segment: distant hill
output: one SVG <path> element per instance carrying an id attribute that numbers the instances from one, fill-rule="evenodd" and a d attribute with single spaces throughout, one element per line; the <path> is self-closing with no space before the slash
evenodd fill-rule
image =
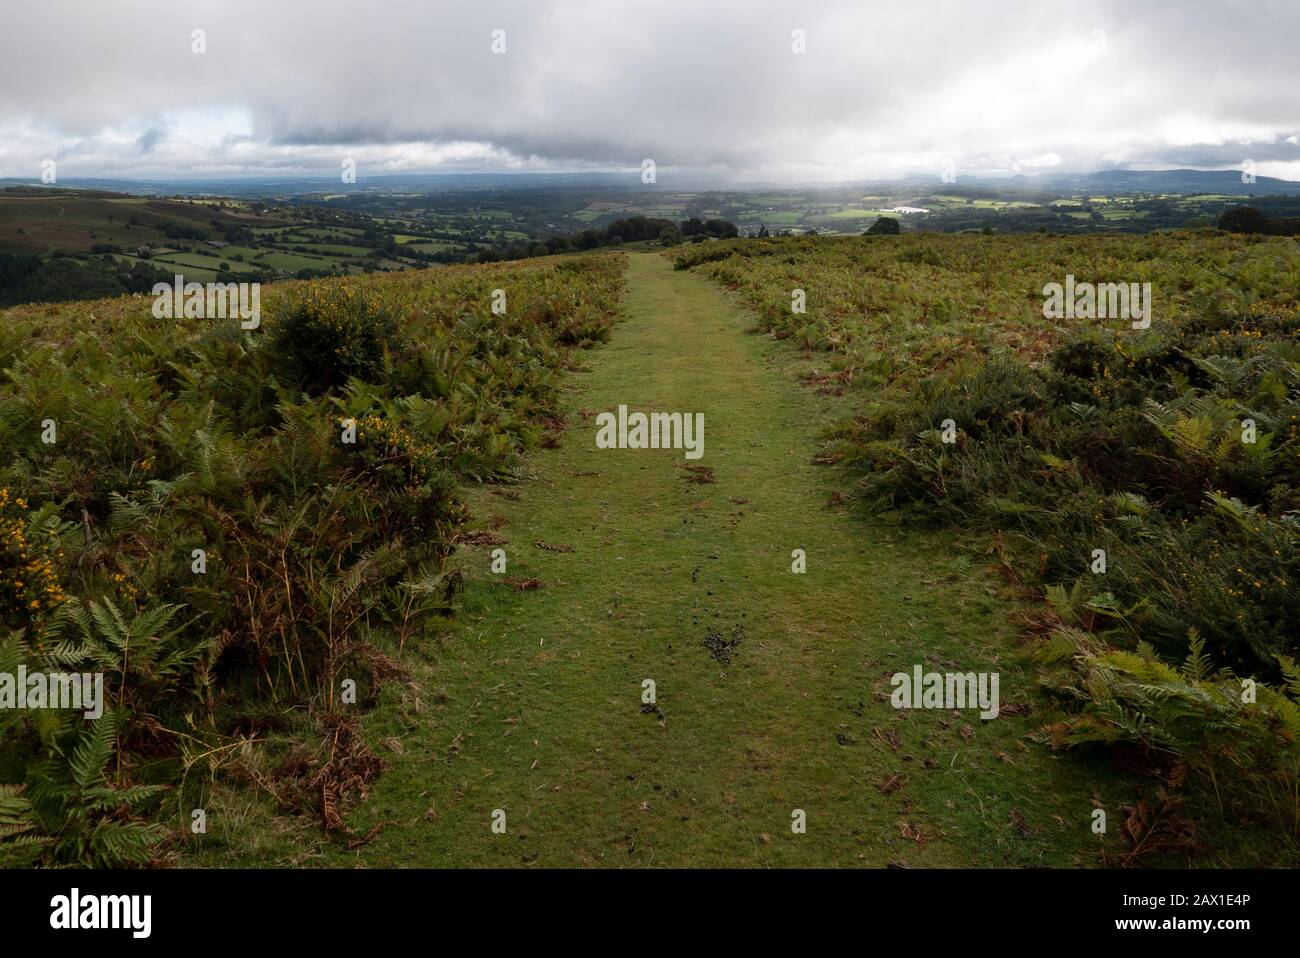
<path id="1" fill-rule="evenodd" d="M 1111 193 L 1126 192 L 1156 192 L 1194 195 L 1199 194 L 1259 195 L 1300 194 L 1300 183 L 1271 177 L 1258 176 L 1253 183 L 1243 182 L 1240 170 L 1206 171 L 1180 169 L 1164 171 L 1107 170 L 1078 175 L 1049 176 L 1044 179 L 1055 187 Z"/>
<path id="2" fill-rule="evenodd" d="M 230 196 L 243 198 L 371 192 L 409 193 L 514 189 L 598 189 L 604 192 L 662 192 L 687 189 L 746 192 L 796 188 L 794 184 L 760 183 L 733 184 L 716 177 L 662 176 L 657 184 L 645 184 L 629 173 L 587 172 L 579 173 L 456 173 L 359 176 L 357 184 L 342 184 L 338 176 L 262 178 L 247 177 L 180 181 L 77 178 L 60 180 L 60 186 L 137 195 Z M 956 185 L 1109 194 L 1158 193 L 1193 195 L 1202 194 L 1254 195 L 1300 195 L 1300 182 L 1261 176 L 1253 183 L 1243 183 L 1239 170 L 1203 171 L 1180 169 L 1164 171 L 1107 170 L 1084 173 L 1049 173 L 991 177 L 959 175 Z M 849 184 L 818 184 L 814 188 L 825 189 L 848 186 L 871 191 L 895 191 L 908 184 L 931 189 L 938 178 L 931 174 L 916 174 L 900 179 L 880 181 L 855 181 Z M 0 179 L 0 186 L 40 186 L 36 179 Z"/>
<path id="3" fill-rule="evenodd" d="M 60 177 L 58 186 L 84 190 L 98 190 L 130 195 L 215 197 L 220 196 L 245 198 L 354 193 L 373 191 L 423 193 L 456 190 L 487 190 L 508 188 L 569 189 L 580 187 L 598 187 L 605 190 L 631 189 L 654 192 L 655 186 L 642 184 L 638 175 L 602 173 L 445 173 L 441 174 L 398 174 L 371 176 L 361 174 L 355 184 L 343 184 L 338 175 L 270 178 L 243 177 L 195 180 L 136 180 Z M 0 178 L 0 187 L 41 186 L 37 179 Z"/>
<path id="4" fill-rule="evenodd" d="M 255 226 L 276 225 L 281 221 L 258 215 L 241 206 L 163 199 L 123 194 L 102 189 L 12 187 L 0 191 L 0 252 L 49 252 L 57 249 L 87 251 L 101 243 L 131 249 L 147 245 L 164 244 L 180 238 L 200 239 L 219 238 L 227 231 Z"/>
<path id="5" fill-rule="evenodd" d="M 1080 173 L 1044 173 L 989 176 L 959 173 L 954 185 L 970 189 L 1011 190 L 1040 193 L 1114 195 L 1154 194 L 1195 195 L 1300 195 L 1300 182 L 1260 176 L 1252 183 L 1243 183 L 1240 170 L 1205 171 L 1179 169 L 1162 171 L 1108 170 Z M 908 185 L 931 191 L 940 180 L 937 173 L 917 173 L 896 181 L 864 181 L 853 184 L 862 189 L 887 192 Z"/>

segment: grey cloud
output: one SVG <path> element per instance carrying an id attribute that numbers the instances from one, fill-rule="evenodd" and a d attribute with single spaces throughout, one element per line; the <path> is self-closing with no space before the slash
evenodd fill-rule
<path id="1" fill-rule="evenodd" d="M 990 0 L 883 0 L 868 2 L 549 0 L 505 2 L 172 2 L 91 5 L 51 0 L 11 8 L 0 53 L 0 126 L 24 131 L 0 156 L 0 166 L 30 165 L 23 143 L 82 143 L 85 157 L 122 173 L 148 165 L 279 167 L 320 164 L 332 148 L 367 149 L 375 163 L 401 153 L 406 144 L 481 143 L 517 160 L 556 166 L 595 164 L 635 167 L 647 155 L 663 166 L 871 175 L 951 156 L 959 165 L 981 156 L 1025 157 L 1057 152 L 1071 168 L 1100 165 L 1108 155 L 1131 162 L 1188 162 L 1177 156 L 1238 156 L 1241 136 L 1276 135 L 1269 158 L 1300 161 L 1300 147 L 1281 141 L 1300 128 L 1300 59 L 1294 55 L 1300 7 L 1289 0 L 1169 2 Z M 245 116 L 252 131 L 225 131 L 183 150 L 174 117 Z M 114 152 L 105 133 L 130 129 L 137 151 Z M 493 56 L 489 38 L 496 27 L 506 30 L 507 53 Z M 807 54 L 791 53 L 791 30 L 807 32 Z M 190 34 L 205 29 L 207 53 L 192 54 Z M 168 117 L 168 135 L 154 134 L 153 117 Z M 1104 31 L 1105 55 L 1090 46 L 1096 30 Z"/>
<path id="2" fill-rule="evenodd" d="M 152 126 L 139 136 L 136 142 L 136 146 L 140 153 L 148 153 L 166 136 L 166 132 L 165 128 L 158 126 Z"/>

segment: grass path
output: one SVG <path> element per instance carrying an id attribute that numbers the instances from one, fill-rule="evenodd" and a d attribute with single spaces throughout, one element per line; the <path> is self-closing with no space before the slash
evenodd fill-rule
<path id="1" fill-rule="evenodd" d="M 503 516 L 510 575 L 541 579 L 541 589 L 515 592 L 489 571 L 489 547 L 469 547 L 459 555 L 469 580 L 461 628 L 425 655 L 403 695 L 390 694 L 364 725 L 389 767 L 350 819 L 358 830 L 389 820 L 374 841 L 354 851 L 330 848 L 326 861 L 380 866 L 624 866 L 1071 865 L 1096 861 L 1088 823 L 1097 780 L 1025 740 L 1035 717 L 1009 714 L 985 723 L 973 712 L 893 710 L 888 675 L 919 663 L 940 671 L 1000 671 L 1002 707 L 1031 702 L 1025 680 L 1009 660 L 1013 635 L 998 587 L 940 537 L 919 536 L 827 505 L 833 491 L 849 488 L 846 475 L 810 462 L 836 402 L 795 381 L 809 361 L 787 346 L 746 332 L 752 320 L 715 286 L 649 253 L 631 255 L 624 317 L 611 343 L 586 355 L 568 402 L 569 427 L 559 448 L 534 455 L 535 477 L 504 497 L 500 488 L 471 491 L 478 527 Z M 686 482 L 681 450 L 596 450 L 594 418 L 580 414 L 614 409 L 622 402 L 635 409 L 705 413 L 705 464 L 716 471 L 712 484 Z M 710 652 L 708 635 L 738 641 L 727 663 Z M 642 680 L 656 682 L 658 712 L 642 709 Z M 807 550 L 807 574 L 791 574 L 791 550 Z M 791 833 L 794 809 L 806 811 L 807 834 Z M 506 812 L 506 834 L 490 830 L 493 809 Z M 572 547 L 571 553 L 541 549 L 536 542 Z"/>

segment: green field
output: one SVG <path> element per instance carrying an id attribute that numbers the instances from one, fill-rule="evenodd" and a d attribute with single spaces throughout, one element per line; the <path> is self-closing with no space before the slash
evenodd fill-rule
<path id="1" fill-rule="evenodd" d="M 304 268 L 321 268 L 330 266 L 337 261 L 327 257 L 277 251 L 263 253 L 258 259 L 258 263 L 266 266 L 291 272 Z"/>
<path id="2" fill-rule="evenodd" d="M 164 254 L 156 254 L 152 260 L 157 263 L 167 263 L 216 271 L 220 263 L 228 262 L 233 270 L 247 270 L 252 268 L 248 264 L 230 260 L 223 256 L 211 256 L 182 252 L 172 252 Z"/>
<path id="3" fill-rule="evenodd" d="M 361 228 L 341 227 L 319 228 L 306 227 L 298 228 L 294 232 L 307 236 L 328 239 L 343 236 L 359 236 L 365 232 Z"/>
<path id="4" fill-rule="evenodd" d="M 893 216 L 899 215 L 886 211 L 882 211 L 862 209 L 844 209 L 818 217 L 819 220 L 855 220 L 873 218 L 884 215 Z"/>
<path id="5" fill-rule="evenodd" d="M 409 246 L 409 248 L 425 252 L 436 252 L 453 250 L 458 248 L 457 244 L 444 241 L 426 240 L 418 240 L 403 245 Z"/>
<path id="6" fill-rule="evenodd" d="M 303 243 L 313 254 L 318 253 L 322 255 L 331 255 L 349 258 L 359 258 L 367 256 L 372 252 L 369 248 L 349 245 L 320 242 Z"/>

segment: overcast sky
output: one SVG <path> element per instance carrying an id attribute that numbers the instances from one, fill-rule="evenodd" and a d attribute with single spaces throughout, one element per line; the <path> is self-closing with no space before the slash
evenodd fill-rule
<path id="1" fill-rule="evenodd" d="M 354 159 L 359 176 L 406 172 L 619 169 L 639 171 L 643 157 L 656 160 L 661 186 L 673 172 L 705 172 L 742 180 L 806 182 L 873 178 L 954 168 L 958 173 L 1170 167 L 1229 168 L 1252 158 L 1259 174 L 1300 180 L 1300 0 L 1116 0 L 903 0 L 899 2 L 712 0 L 453 2 L 398 0 L 116 0 L 7 3 L 0 29 L 0 176 L 38 177 L 42 159 L 56 159 L 59 178 L 338 175 L 343 159 Z M 205 31 L 206 53 L 192 52 L 194 30 Z M 505 53 L 492 52 L 494 30 L 504 30 Z M 795 30 L 803 31 L 806 53 L 793 52 Z"/>

